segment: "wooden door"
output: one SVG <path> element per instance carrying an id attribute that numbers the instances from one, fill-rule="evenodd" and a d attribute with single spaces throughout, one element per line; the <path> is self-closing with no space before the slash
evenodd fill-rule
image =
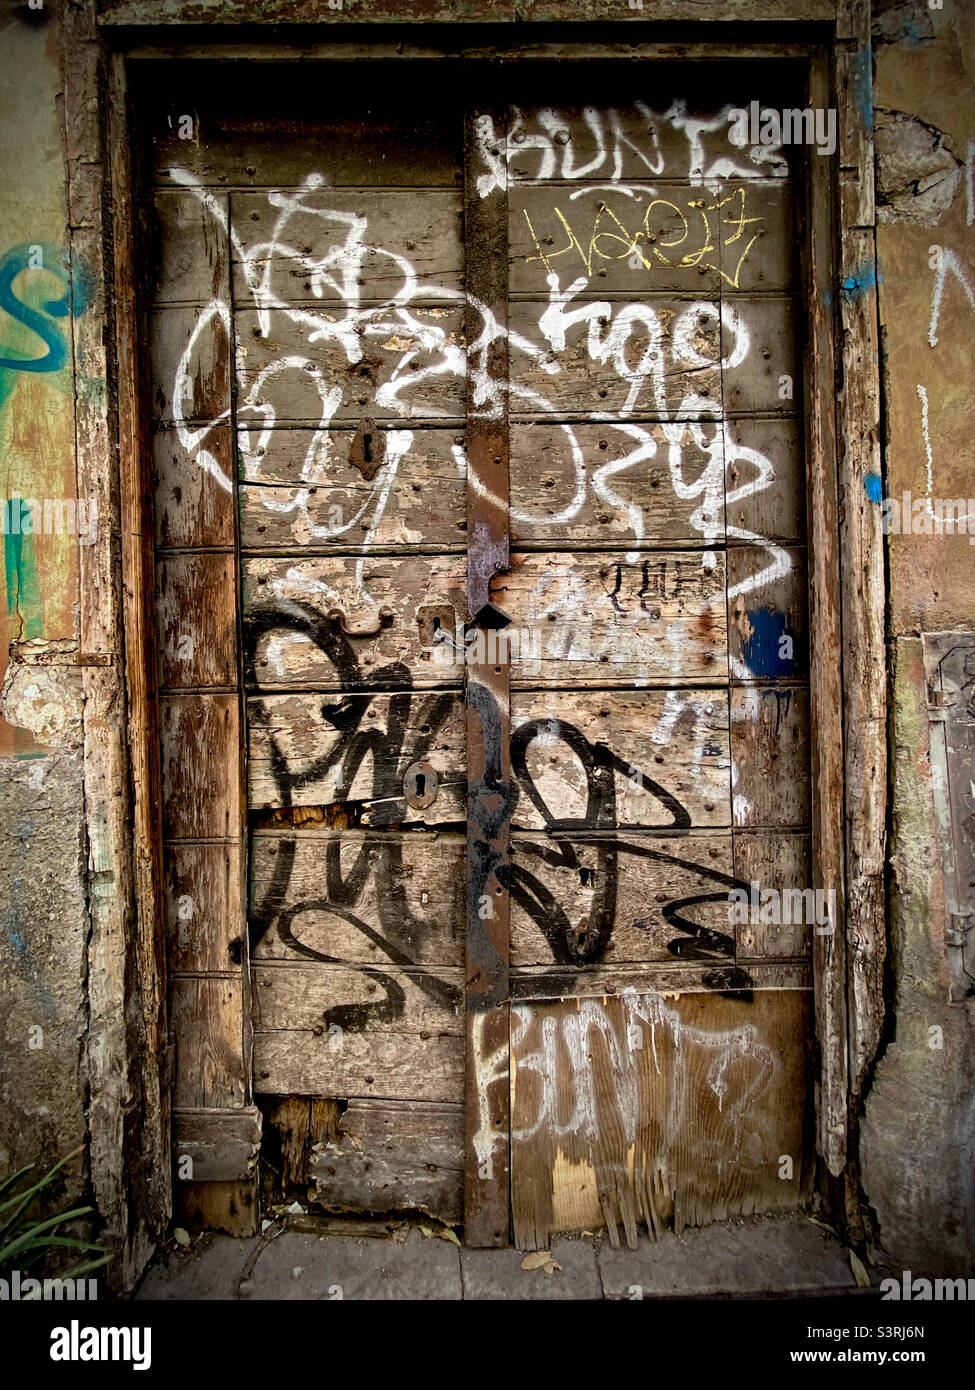
<path id="1" fill-rule="evenodd" d="M 782 891 L 809 887 L 809 765 L 796 161 L 792 152 L 732 146 L 722 99 L 703 111 L 621 89 L 583 108 L 524 79 L 523 105 L 421 101 L 410 124 L 377 108 L 331 115 L 313 100 L 300 120 L 271 111 L 197 114 L 192 142 L 168 130 L 154 154 L 160 254 L 153 333 L 163 811 L 171 910 L 177 1133 L 203 1155 L 206 1124 L 239 1147 L 199 1183 L 252 1179 L 256 1105 L 299 1151 L 310 1202 L 338 1211 L 422 1210 L 464 1228 L 470 1243 L 546 1244 L 552 1231 L 607 1226 L 611 1238 L 800 1204 L 808 1181 L 805 1123 L 811 921 L 783 922 Z M 734 922 L 728 893 L 745 890 L 749 904 Z"/>

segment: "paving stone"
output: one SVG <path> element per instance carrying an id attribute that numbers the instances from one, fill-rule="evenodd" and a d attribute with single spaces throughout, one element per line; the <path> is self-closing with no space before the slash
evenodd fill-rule
<path id="1" fill-rule="evenodd" d="M 404 1243 L 381 1239 L 285 1232 L 264 1247 L 240 1293 L 241 1299 L 306 1300 L 405 1300 L 441 1301 L 461 1299 L 461 1283 L 458 1247 L 437 1238 L 425 1239 L 414 1229 Z"/>
<path id="2" fill-rule="evenodd" d="M 258 1238 L 238 1239 L 218 1234 L 208 1234 L 195 1241 L 188 1251 L 177 1248 L 155 1259 L 134 1296 L 138 1300 L 166 1301 L 175 1300 L 227 1300 L 235 1298 L 237 1284 L 258 1244 Z"/>
<path id="3" fill-rule="evenodd" d="M 840 1241 L 802 1215 L 724 1223 L 685 1232 L 679 1237 L 670 1232 L 656 1242 L 641 1236 L 637 1250 L 614 1249 L 603 1239 L 597 1257 L 604 1293 L 607 1300 L 672 1295 L 713 1295 L 719 1293 L 755 1294 L 822 1289 L 844 1290 L 855 1286 L 848 1254 Z"/>
<path id="4" fill-rule="evenodd" d="M 612 1249 L 607 1240 L 559 1240 L 551 1250 L 562 1269 L 552 1275 L 520 1269 L 523 1252 L 462 1250 L 440 1239 L 425 1239 L 414 1229 L 405 1242 L 381 1238 L 286 1231 L 258 1250 L 258 1239 L 238 1240 L 222 1235 L 205 1235 L 188 1251 L 174 1250 L 154 1260 L 135 1297 L 142 1300 L 191 1300 L 250 1299 L 327 1300 L 341 1295 L 345 1300 L 557 1300 L 624 1299 L 640 1297 L 849 1290 L 855 1287 L 847 1251 L 840 1242 L 802 1215 L 724 1223 L 651 1241 L 643 1236 L 636 1251 Z"/>
<path id="5" fill-rule="evenodd" d="M 599 1300 L 602 1294 L 595 1252 L 591 1243 L 585 1240 L 561 1240 L 553 1243 L 551 1251 L 554 1260 L 563 1268 L 548 1276 L 542 1269 L 529 1271 L 521 1269 L 524 1252 L 513 1250 L 461 1250 L 461 1259 L 465 1300 Z"/>

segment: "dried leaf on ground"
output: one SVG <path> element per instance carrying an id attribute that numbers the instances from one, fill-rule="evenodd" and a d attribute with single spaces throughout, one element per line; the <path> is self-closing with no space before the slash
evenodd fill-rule
<path id="1" fill-rule="evenodd" d="M 418 1228 L 425 1239 L 438 1238 L 448 1241 L 460 1247 L 461 1243 L 455 1231 L 447 1226 L 421 1222 Z"/>
<path id="2" fill-rule="evenodd" d="M 522 1270 L 536 1270 L 545 1266 L 551 1259 L 551 1251 L 537 1251 L 526 1255 L 523 1259 L 520 1266 Z"/>
<path id="3" fill-rule="evenodd" d="M 867 1270 L 857 1254 L 851 1249 L 849 1252 L 850 1263 L 857 1285 L 862 1288 L 870 1287 L 870 1278 Z"/>

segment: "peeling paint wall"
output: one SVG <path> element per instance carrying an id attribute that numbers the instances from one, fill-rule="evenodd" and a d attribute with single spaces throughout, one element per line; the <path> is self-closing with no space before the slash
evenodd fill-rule
<path id="1" fill-rule="evenodd" d="M 77 667 L 78 543 L 59 504 L 76 497 L 71 315 L 85 310 L 84 275 L 68 264 L 64 170 L 59 111 L 58 27 L 53 13 L 5 5 L 0 14 L 0 367 L 0 500 L 4 507 L 0 583 L 0 1046 L 0 1174 L 37 1160 L 47 1165 L 82 1143 L 85 1133 L 83 1057 L 85 1020 L 86 935 L 80 681 Z M 81 1164 L 76 1163 L 67 1182 L 73 1194 L 80 1186 Z"/>
<path id="2" fill-rule="evenodd" d="M 945 894 L 930 761 L 928 701 L 919 634 L 972 630 L 975 625 L 975 477 L 972 440 L 975 435 L 975 224 L 971 167 L 975 148 L 975 7 L 957 0 L 945 0 L 941 8 L 881 0 L 874 7 L 878 243 L 886 420 L 885 491 L 899 503 L 901 531 L 888 534 L 892 668 L 891 1005 L 886 1047 L 877 1067 L 861 1130 L 864 1185 L 887 1257 L 903 1267 L 944 1275 L 970 1273 L 975 1242 L 975 1000 L 950 1004 L 945 958 Z M 935 534 L 937 501 L 964 497 L 972 519 L 962 534 Z"/>

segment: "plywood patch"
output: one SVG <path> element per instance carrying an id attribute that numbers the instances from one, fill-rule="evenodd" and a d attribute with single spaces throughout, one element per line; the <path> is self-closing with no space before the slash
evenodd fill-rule
<path id="1" fill-rule="evenodd" d="M 670 1226 L 678 1230 L 740 1215 L 796 1208 L 806 1191 L 802 1160 L 805 1094 L 806 993 L 758 992 L 748 1004 L 705 993 L 673 997 L 644 993 L 512 1007 L 512 1189 L 515 1242 L 521 1248 L 543 1248 L 556 1231 L 606 1225 L 612 1244 L 618 1244 L 620 1224 L 631 1247 L 642 1224 L 654 1235 Z"/>

